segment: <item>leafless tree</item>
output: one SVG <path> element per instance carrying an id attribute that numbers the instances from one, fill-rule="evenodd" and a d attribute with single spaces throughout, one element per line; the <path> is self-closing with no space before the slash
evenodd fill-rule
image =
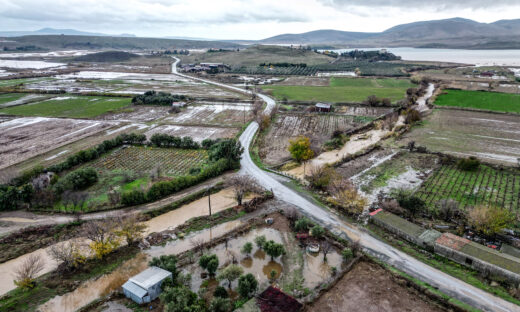
<path id="1" fill-rule="evenodd" d="M 283 210 L 284 214 L 288 220 L 289 219 L 292 222 L 297 221 L 295 220 L 299 219 L 299 214 L 295 207 L 291 206 L 285 206 Z"/>
<path id="2" fill-rule="evenodd" d="M 111 188 L 107 194 L 108 196 L 109 202 L 111 206 L 117 206 L 121 201 L 122 196 L 120 191 L 116 189 L 112 188 Z"/>
<path id="3" fill-rule="evenodd" d="M 327 254 L 331 252 L 329 251 L 332 251 L 332 246 L 328 241 L 325 240 L 321 243 L 321 247 L 323 255 L 323 261 L 326 262 L 327 262 Z"/>
<path id="4" fill-rule="evenodd" d="M 27 257 L 15 271 L 15 281 L 19 284 L 25 287 L 32 287 L 30 286 L 33 282 L 33 281 L 37 276 L 37 274 L 43 270 L 45 266 L 45 263 L 41 256 L 34 254 Z"/>
<path id="5" fill-rule="evenodd" d="M 68 191 L 68 190 L 63 193 L 62 198 L 62 202 L 63 202 L 65 206 L 67 206 L 71 205 L 73 211 L 82 211 L 85 204 L 88 198 L 88 193 L 86 192 L 78 192 Z"/>
<path id="6" fill-rule="evenodd" d="M 83 257 L 80 252 L 80 246 L 76 242 L 70 241 L 66 241 L 68 242 L 58 243 L 51 246 L 48 251 L 49 256 L 59 264 L 59 269 L 65 271 L 69 271 L 73 269 L 82 262 Z"/>
<path id="7" fill-rule="evenodd" d="M 205 243 L 204 239 L 202 238 L 192 238 L 190 242 L 191 242 L 191 245 L 195 251 L 195 252 L 199 251 L 201 256 L 202 256 L 203 250 Z"/>
<path id="8" fill-rule="evenodd" d="M 143 222 L 141 222 L 136 214 L 122 217 L 121 216 L 117 218 L 118 229 L 116 232 L 117 235 L 124 238 L 128 245 L 132 245 L 141 240 L 142 239 L 147 227 Z"/>
<path id="9" fill-rule="evenodd" d="M 151 170 L 150 174 L 150 178 L 155 181 L 156 180 L 160 179 L 162 176 L 162 171 L 163 171 L 161 166 L 157 165 Z"/>
<path id="10" fill-rule="evenodd" d="M 261 111 L 262 111 L 263 103 L 262 101 L 256 100 L 253 105 L 252 112 L 255 118 L 256 118 Z"/>
<path id="11" fill-rule="evenodd" d="M 84 236 L 94 242 L 103 243 L 109 240 L 114 238 L 114 230 L 117 224 L 117 223 L 112 220 L 108 219 L 102 220 L 96 220 L 88 222 L 83 225 L 83 232 Z"/>
<path id="12" fill-rule="evenodd" d="M 362 247 L 359 241 L 360 240 L 355 240 L 350 244 L 350 248 L 352 251 L 354 255 L 354 256 L 358 256 L 361 251 L 362 251 Z"/>
<path id="13" fill-rule="evenodd" d="M 242 205 L 243 200 L 245 195 L 250 192 L 261 192 L 261 188 L 253 178 L 246 176 L 235 176 L 229 180 L 228 184 L 232 187 L 234 195 L 234 199 L 236 200 L 238 205 Z"/>

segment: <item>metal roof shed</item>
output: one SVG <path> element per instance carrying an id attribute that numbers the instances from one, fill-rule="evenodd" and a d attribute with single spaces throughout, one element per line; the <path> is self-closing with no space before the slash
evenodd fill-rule
<path id="1" fill-rule="evenodd" d="M 157 267 L 151 267 L 131 278 L 122 286 L 125 296 L 139 304 L 148 303 L 157 298 L 161 292 L 161 286 L 163 281 L 168 278 L 172 278 L 172 273 Z"/>

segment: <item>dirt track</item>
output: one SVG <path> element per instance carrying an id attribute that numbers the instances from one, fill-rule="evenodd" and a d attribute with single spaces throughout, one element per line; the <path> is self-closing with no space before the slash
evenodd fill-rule
<path id="1" fill-rule="evenodd" d="M 357 311 L 372 312 L 399 312 L 403 311 L 426 312 L 435 312 L 443 310 L 420 298 L 416 292 L 405 287 L 395 282 L 390 274 L 380 267 L 376 265 L 366 262 L 360 262 L 348 273 L 329 291 L 320 297 L 307 311 L 332 312 Z"/>

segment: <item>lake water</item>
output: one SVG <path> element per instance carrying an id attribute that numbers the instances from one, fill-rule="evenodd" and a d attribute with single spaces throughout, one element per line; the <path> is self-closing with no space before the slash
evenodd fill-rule
<path id="1" fill-rule="evenodd" d="M 403 60 L 420 61 L 436 61 L 474 64 L 480 66 L 495 65 L 516 66 L 520 66 L 520 50 L 474 50 L 452 49 L 429 49 L 407 48 L 387 48 L 388 51 L 396 55 L 401 56 Z M 354 50 L 352 49 L 333 50 L 339 53 Z M 378 50 L 380 49 L 368 48 L 366 49 L 360 48 L 357 50 Z"/>

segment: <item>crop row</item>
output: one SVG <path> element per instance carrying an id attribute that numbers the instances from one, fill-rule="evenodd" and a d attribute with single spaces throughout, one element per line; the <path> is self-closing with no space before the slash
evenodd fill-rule
<path id="1" fill-rule="evenodd" d="M 353 61 L 355 62 L 346 62 L 308 66 L 278 67 L 259 66 L 241 67 L 232 68 L 232 73 L 245 74 L 285 75 L 300 75 L 305 76 L 314 75 L 320 72 L 351 71 L 356 71 L 363 76 L 409 76 L 408 71 L 415 69 L 415 65 L 411 64 L 403 64 L 384 62 Z"/>
<path id="2" fill-rule="evenodd" d="M 101 171 L 128 170 L 141 174 L 146 173 L 158 168 L 166 175 L 171 176 L 183 175 L 188 173 L 190 169 L 201 165 L 207 160 L 207 152 L 204 150 L 194 150 L 162 148 L 140 147 L 133 146 L 126 148 L 120 149 L 104 157 L 98 159 L 94 162 L 88 165 Z"/>
<path id="3" fill-rule="evenodd" d="M 483 165 L 476 171 L 464 171 L 460 170 L 454 165 L 443 166 L 426 180 L 416 194 L 427 203 L 430 207 L 434 207 L 439 200 L 444 199 L 452 199 L 457 201 L 463 209 L 481 204 L 505 207 L 516 213 L 520 213 L 520 172 L 509 170 L 497 170 L 491 167 Z"/>

